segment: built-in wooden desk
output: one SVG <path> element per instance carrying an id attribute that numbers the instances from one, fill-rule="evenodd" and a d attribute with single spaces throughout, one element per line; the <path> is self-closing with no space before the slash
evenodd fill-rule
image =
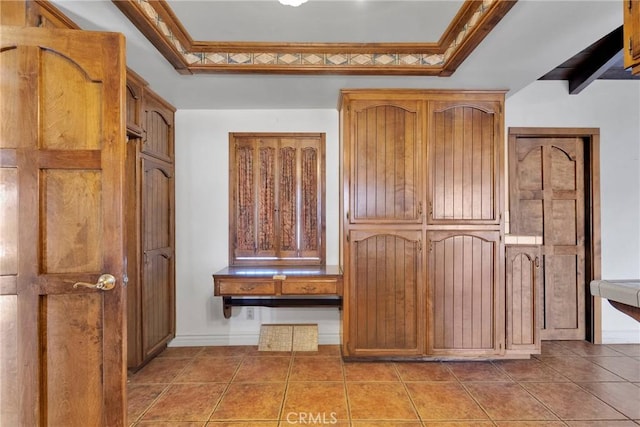
<path id="1" fill-rule="evenodd" d="M 239 266 L 229 266 L 213 274 L 214 284 L 214 295 L 223 297 L 223 312 L 225 318 L 230 318 L 233 306 L 296 307 L 303 306 L 333 306 L 342 307 L 342 270 L 337 266 L 261 266 L 257 267 Z"/>

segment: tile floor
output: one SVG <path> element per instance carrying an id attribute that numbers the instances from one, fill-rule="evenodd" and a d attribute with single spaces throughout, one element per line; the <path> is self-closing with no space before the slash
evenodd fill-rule
<path id="1" fill-rule="evenodd" d="M 277 353 L 259 352 L 252 346 L 169 348 L 129 379 L 128 417 L 130 426 L 271 427 L 326 425 L 361 427 L 468 426 L 584 426 L 622 427 L 640 425 L 640 344 L 624 345 L 593 345 L 584 341 L 543 342 L 543 354 L 529 360 L 482 362 L 369 363 L 343 362 L 338 346 L 322 346 L 314 353 Z"/>

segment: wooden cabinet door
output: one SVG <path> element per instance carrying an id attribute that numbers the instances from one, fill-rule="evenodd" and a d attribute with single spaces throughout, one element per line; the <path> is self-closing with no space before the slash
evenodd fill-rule
<path id="1" fill-rule="evenodd" d="M 429 333 L 427 351 L 429 355 L 492 355 L 502 353 L 504 346 L 504 338 L 503 293 L 501 289 L 502 277 L 501 272 L 499 231 L 432 231 L 427 233 L 428 247 L 428 327 Z"/>
<path id="2" fill-rule="evenodd" d="M 344 326 L 348 341 L 346 347 L 349 356 L 366 356 L 419 355 L 424 352 L 424 286 L 422 264 L 422 233 L 418 231 L 351 231 L 350 236 L 350 261 L 347 276 L 348 289 L 344 289 L 344 302 L 346 306 L 344 317 Z"/>
<path id="3" fill-rule="evenodd" d="M 354 224 L 361 223 L 409 223 L 416 224 L 422 222 L 422 184 L 423 180 L 422 151 L 423 104 L 418 101 L 352 101 L 348 107 L 348 139 L 345 145 L 345 160 L 349 165 L 349 222 Z"/>
<path id="4" fill-rule="evenodd" d="M 587 285 L 585 277 L 585 212 L 583 139 L 575 137 L 518 137 L 510 140 L 510 184 L 511 228 L 512 234 L 543 236 L 542 254 L 543 274 L 543 294 L 544 302 L 542 322 L 542 339 L 585 339 L 585 290 Z"/>
<path id="5" fill-rule="evenodd" d="M 146 89 L 143 102 L 144 108 L 144 129 L 145 135 L 142 141 L 141 152 L 165 161 L 171 163 L 173 162 L 174 152 L 174 134 L 173 111 L 166 106 L 148 90 Z"/>
<path id="6" fill-rule="evenodd" d="M 2 116 L 0 128 L 0 224 L 0 314 L 0 424 L 4 426 L 126 426 L 125 389 L 126 385 L 125 344 L 124 237 L 123 198 L 125 131 L 123 124 L 125 76 L 124 37 L 119 34 L 1 26 L 0 31 L 0 109 Z M 105 272 L 114 275 L 115 285 L 110 291 L 73 285 L 79 282 L 94 285 Z"/>
<path id="7" fill-rule="evenodd" d="M 428 223 L 433 224 L 463 223 L 470 226 L 485 224 L 499 224 L 500 220 L 501 154 L 503 149 L 501 145 L 501 104 L 497 102 L 434 101 L 429 103 L 429 124 L 428 153 L 429 162 L 428 207 Z"/>
<path id="8" fill-rule="evenodd" d="M 529 354 L 533 351 L 540 351 L 540 317 L 542 297 L 540 291 L 540 246 L 525 246 L 515 245 L 506 247 L 505 251 L 506 289 L 506 348 L 509 353 L 518 353 Z"/>

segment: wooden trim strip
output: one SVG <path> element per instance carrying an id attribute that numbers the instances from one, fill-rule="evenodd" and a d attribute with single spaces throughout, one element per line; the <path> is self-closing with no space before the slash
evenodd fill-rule
<path id="1" fill-rule="evenodd" d="M 438 42 L 412 43 L 293 43 L 194 41 L 165 0 L 112 0 L 115 4 L 173 66 L 179 72 L 184 74 L 197 73 L 235 72 L 244 73 L 304 74 L 405 75 L 451 75 L 513 6 L 517 0 L 466 0 Z"/>

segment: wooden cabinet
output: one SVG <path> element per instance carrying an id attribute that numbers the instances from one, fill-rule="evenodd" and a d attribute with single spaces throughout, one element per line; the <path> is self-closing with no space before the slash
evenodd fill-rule
<path id="1" fill-rule="evenodd" d="M 505 323 L 504 316 L 503 173 L 503 93 L 474 91 L 382 90 L 342 90 L 340 103 L 342 187 L 345 193 L 342 202 L 341 257 L 344 268 L 343 354 L 347 356 L 392 357 L 494 357 L 504 354 Z"/>
<path id="2" fill-rule="evenodd" d="M 640 74 L 640 0 L 623 0 L 623 8 L 624 24 L 623 28 L 624 48 L 624 64 L 625 68 L 632 67 L 633 74 Z"/>
<path id="3" fill-rule="evenodd" d="M 516 245 L 507 245 L 505 250 L 506 288 L 506 350 L 508 354 L 528 354 L 540 352 L 540 308 L 542 303 L 540 266 L 541 258 L 540 246 Z"/>
<path id="4" fill-rule="evenodd" d="M 389 230 L 369 231 L 359 230 L 350 232 L 349 243 L 350 258 L 348 287 L 345 291 L 349 296 L 344 315 L 346 338 L 347 354 L 354 356 L 402 356 L 421 355 L 424 350 L 424 325 L 423 321 L 424 305 L 422 254 L 422 232 Z"/>
<path id="5" fill-rule="evenodd" d="M 128 286 L 128 367 L 135 370 L 142 366 L 162 350 L 175 335 L 174 198 L 174 109 L 149 89 L 141 78 L 130 72 L 127 83 L 127 170 L 126 183 Z"/>

